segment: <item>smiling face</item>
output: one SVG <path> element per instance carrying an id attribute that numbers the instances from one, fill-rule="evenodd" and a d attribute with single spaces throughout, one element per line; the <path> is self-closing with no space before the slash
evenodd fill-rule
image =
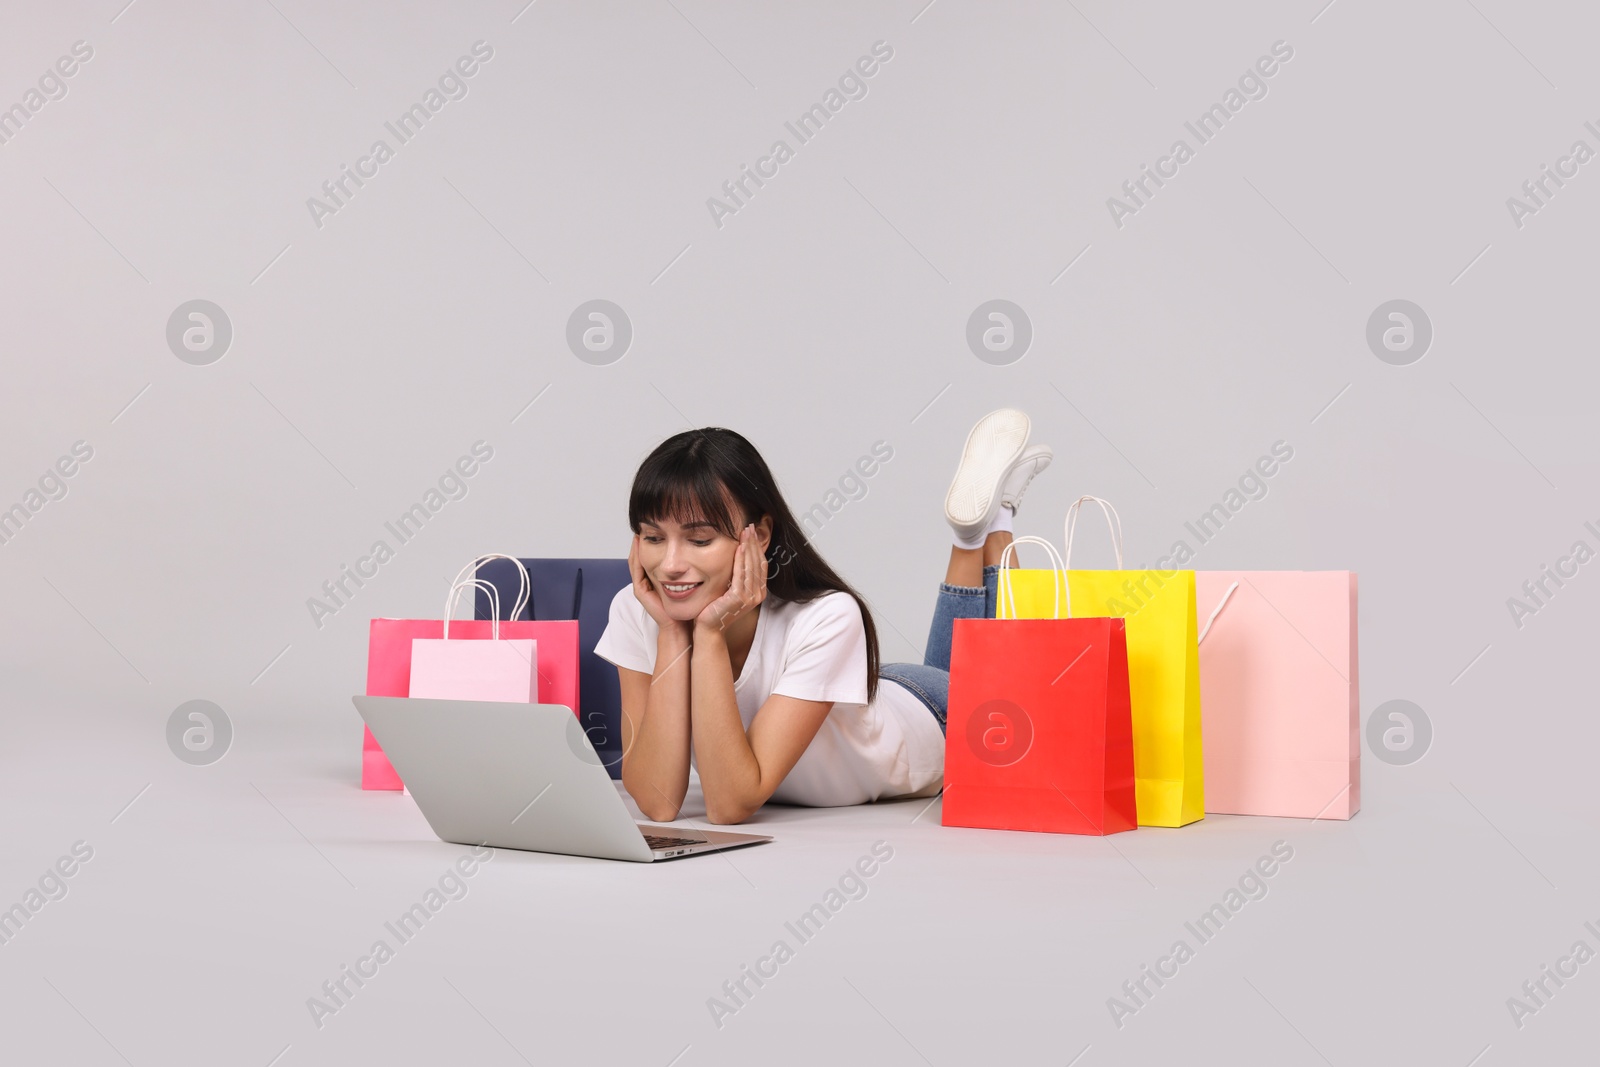
<path id="1" fill-rule="evenodd" d="M 692 623 L 707 607 L 727 593 L 733 581 L 741 531 L 749 524 L 755 525 L 753 547 L 762 554 L 749 562 L 761 566 L 773 535 L 775 511 L 786 512 L 769 469 L 748 441 L 728 430 L 709 428 L 674 435 L 651 452 L 637 471 L 629 494 L 628 521 L 637 538 L 634 557 L 671 620 Z"/>
<path id="2" fill-rule="evenodd" d="M 660 518 L 653 522 L 640 522 L 638 560 L 661 599 L 669 617 L 679 621 L 692 621 L 710 604 L 727 592 L 730 586 L 738 540 L 721 533 L 708 521 L 691 519 L 683 523 L 667 518 Z M 770 519 L 757 524 L 757 545 L 764 552 L 769 533 Z"/>

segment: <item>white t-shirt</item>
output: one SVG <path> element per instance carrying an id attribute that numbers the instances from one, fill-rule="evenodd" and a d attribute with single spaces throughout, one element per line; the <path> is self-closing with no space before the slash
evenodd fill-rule
<path id="1" fill-rule="evenodd" d="M 815 701 L 832 701 L 834 706 L 802 756 L 771 797 L 777 802 L 810 806 L 844 806 L 901 796 L 934 795 L 943 784 L 944 738 L 935 717 L 914 694 L 888 679 L 880 679 L 875 701 L 867 705 L 867 661 L 864 623 L 856 600 L 842 592 L 828 592 L 805 604 L 768 598 L 760 607 L 752 646 L 734 687 L 741 720 L 747 731 L 759 708 L 774 694 Z M 647 674 L 653 673 L 659 629 L 628 586 L 620 590 L 612 601 L 608 625 L 596 646 L 596 653 L 614 665 Z"/>

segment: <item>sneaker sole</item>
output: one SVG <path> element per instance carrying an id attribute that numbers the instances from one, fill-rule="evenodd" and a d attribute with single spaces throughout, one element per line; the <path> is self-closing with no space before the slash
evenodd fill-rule
<path id="1" fill-rule="evenodd" d="M 946 497 L 945 512 L 947 520 L 969 538 L 986 527 L 1000 501 L 1004 476 L 1024 451 L 1031 429 L 1031 423 L 1026 413 L 1006 409 L 984 417 L 969 433 L 957 472 Z"/>

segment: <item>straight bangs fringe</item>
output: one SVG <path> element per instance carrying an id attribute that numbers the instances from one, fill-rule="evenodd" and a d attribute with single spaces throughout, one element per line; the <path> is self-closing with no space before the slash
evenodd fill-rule
<path id="1" fill-rule="evenodd" d="M 629 522 L 633 532 L 638 533 L 642 524 L 669 520 L 682 524 L 699 521 L 710 522 L 719 533 L 737 540 L 742 524 L 735 522 L 728 491 L 707 465 L 684 456 L 676 462 L 656 463 L 647 462 L 641 469 L 630 493 L 629 506 Z"/>

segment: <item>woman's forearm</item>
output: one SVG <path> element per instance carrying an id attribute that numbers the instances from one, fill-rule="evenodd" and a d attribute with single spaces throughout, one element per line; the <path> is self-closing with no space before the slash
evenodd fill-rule
<path id="1" fill-rule="evenodd" d="M 646 698 L 641 722 L 637 723 L 623 760 L 623 779 L 625 787 L 646 817 L 658 821 L 671 821 L 677 817 L 688 788 L 690 741 L 690 686 L 691 646 L 688 634 L 677 630 L 663 630 L 658 638 L 656 664 Z"/>
<path id="2" fill-rule="evenodd" d="M 709 820 L 714 823 L 741 823 L 763 801 L 761 768 L 752 749 L 739 713 L 730 658 L 724 637 L 719 631 L 705 630 L 695 634 L 689 683 L 693 746 Z"/>

